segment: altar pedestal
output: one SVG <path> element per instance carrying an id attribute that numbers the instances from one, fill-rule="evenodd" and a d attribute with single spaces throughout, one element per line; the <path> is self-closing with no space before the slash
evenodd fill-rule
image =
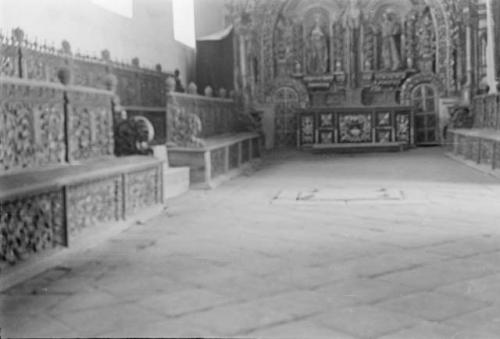
<path id="1" fill-rule="evenodd" d="M 301 110 L 298 114 L 297 145 L 299 149 L 328 150 L 343 152 L 358 151 L 375 151 L 402 150 L 414 146 L 414 136 L 413 117 L 411 107 L 403 106 L 388 106 L 384 107 L 324 107 Z"/>

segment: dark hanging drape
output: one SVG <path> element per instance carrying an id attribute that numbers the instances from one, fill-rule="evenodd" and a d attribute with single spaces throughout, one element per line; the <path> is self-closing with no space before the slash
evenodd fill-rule
<path id="1" fill-rule="evenodd" d="M 214 92 L 218 97 L 220 88 L 226 89 L 228 94 L 234 88 L 233 81 L 234 54 L 233 43 L 233 28 L 228 28 L 223 31 L 204 38 L 198 39 L 196 44 L 197 48 L 196 67 L 197 78 L 196 81 L 199 93 L 202 94 L 206 86 L 211 86 Z"/>

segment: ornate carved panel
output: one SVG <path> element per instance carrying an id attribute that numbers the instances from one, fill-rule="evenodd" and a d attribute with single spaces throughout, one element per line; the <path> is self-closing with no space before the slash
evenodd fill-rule
<path id="1" fill-rule="evenodd" d="M 238 144 L 234 144 L 230 146 L 229 147 L 229 169 L 233 169 L 238 167 L 239 165 L 239 146 Z"/>
<path id="2" fill-rule="evenodd" d="M 84 160 L 113 154 L 113 126 L 111 106 L 111 97 L 108 93 L 93 91 L 81 91 L 71 90 L 67 92 L 68 103 L 67 107 L 68 115 L 68 120 L 69 154 L 70 160 Z"/>
<path id="3" fill-rule="evenodd" d="M 225 148 L 218 148 L 220 149 L 212 150 L 210 153 L 211 170 L 211 174 L 212 178 L 214 178 L 225 173 Z"/>
<path id="4" fill-rule="evenodd" d="M 372 129 L 372 121 L 371 116 L 368 112 L 367 114 L 346 113 L 344 114 L 339 114 L 339 130 L 340 142 L 345 143 L 351 143 L 370 142 L 372 139 L 371 131 Z"/>
<path id="5" fill-rule="evenodd" d="M 154 205 L 161 200 L 160 183 L 161 185 L 161 175 L 159 166 L 143 170 L 130 173 L 126 175 L 126 189 L 127 193 L 126 202 L 126 211 L 127 215 L 133 214 L 142 208 Z"/>
<path id="6" fill-rule="evenodd" d="M 301 144 L 305 145 L 314 143 L 314 119 L 313 115 L 301 115 L 300 124 L 300 131 Z M 321 119 L 321 123 L 327 123 L 324 121 L 329 119 Z M 331 119 L 331 115 L 328 115 L 330 118 Z"/>
<path id="7" fill-rule="evenodd" d="M 18 48 L 9 41 L 5 40 L 4 41 L 0 35 L 0 76 L 20 77 L 20 73 L 18 59 Z"/>
<path id="8" fill-rule="evenodd" d="M 122 218 L 123 214 L 123 205 L 122 182 L 121 174 L 107 178 L 101 178 L 97 180 L 80 183 L 67 187 L 68 231 L 71 235 L 86 227 L 99 223 L 117 220 Z"/>
<path id="9" fill-rule="evenodd" d="M 298 93 L 293 88 L 289 87 L 282 87 L 276 91 L 274 95 L 275 109 L 275 145 L 280 146 L 292 146 L 295 144 L 296 118 L 296 111 L 300 106 Z"/>
<path id="10" fill-rule="evenodd" d="M 490 140 L 480 140 L 480 160 L 479 162 L 483 164 L 492 165 L 493 161 L 494 147 L 494 141 Z"/>
<path id="11" fill-rule="evenodd" d="M 410 118 L 408 113 L 401 113 L 395 115 L 396 123 L 396 131 L 395 129 L 396 137 L 396 141 L 399 142 L 408 142 L 411 140 L 410 129 Z"/>
<path id="12" fill-rule="evenodd" d="M 23 259 L 29 255 L 54 246 L 58 244 L 65 245 L 66 234 L 63 225 L 62 194 L 59 190 L 45 193 L 23 197 L 6 201 L 0 202 L 0 261 L 9 262 L 11 264 Z"/>
<path id="13" fill-rule="evenodd" d="M 58 87 L 43 87 L 14 82 L 10 82 L 6 80 L 0 86 L 0 172 L 29 167 L 63 163 L 65 154 L 63 96 L 62 89 Z"/>
<path id="14" fill-rule="evenodd" d="M 251 156 L 250 149 L 250 140 L 245 140 L 241 142 L 241 153 L 242 151 L 241 158 L 242 164 L 246 163 L 246 162 L 250 161 L 250 154 Z"/>

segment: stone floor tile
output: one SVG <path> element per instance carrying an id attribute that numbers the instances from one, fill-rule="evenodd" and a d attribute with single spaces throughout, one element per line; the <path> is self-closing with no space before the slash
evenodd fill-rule
<path id="1" fill-rule="evenodd" d="M 356 339 L 356 337 L 306 320 L 301 321 L 295 321 L 279 325 L 261 329 L 250 333 L 245 337 L 250 338 L 281 339 L 302 339 L 306 338 L 323 339 Z"/>
<path id="2" fill-rule="evenodd" d="M 155 276 L 140 277 L 140 276 L 127 278 L 121 274 L 119 276 L 111 275 L 104 278 L 96 282 L 95 285 L 101 291 L 108 293 L 125 301 L 132 301 L 143 298 L 147 296 L 184 290 L 188 287 L 180 283 L 172 281 L 171 279 Z"/>
<path id="3" fill-rule="evenodd" d="M 333 305 L 338 306 L 348 305 L 367 304 L 375 303 L 387 299 L 406 295 L 414 291 L 414 288 L 407 286 L 395 283 L 373 279 L 365 279 L 353 278 L 326 285 L 314 290 L 316 292 L 323 296 L 325 300 Z"/>
<path id="4" fill-rule="evenodd" d="M 69 337 L 79 337 L 78 332 L 74 331 L 72 328 L 52 317 L 46 314 L 31 315 L 23 317 L 17 314 L 8 314 L 0 312 L 0 321 L 1 335 L 6 338 L 13 337 L 17 338 L 30 337 L 42 338 Z"/>
<path id="5" fill-rule="evenodd" d="M 111 294 L 98 290 L 94 290 L 63 297 L 59 302 L 58 302 L 48 309 L 48 312 L 53 315 L 56 315 L 68 312 L 105 307 L 109 307 L 115 305 L 117 306 L 125 302 L 123 299 L 111 295 Z"/>
<path id="6" fill-rule="evenodd" d="M 433 321 L 442 321 L 463 314 L 485 308 L 489 305 L 478 300 L 459 296 L 453 296 L 432 292 L 423 292 L 409 295 L 387 301 L 382 303 L 378 303 L 377 306 L 382 308 L 400 313 L 403 313 L 426 320 Z"/>
<path id="7" fill-rule="evenodd" d="M 373 306 L 359 306 L 355 307 L 349 307 L 326 313 L 320 315 L 311 319 L 318 322 L 323 325 L 333 329 L 338 330 L 357 337 L 364 338 L 372 338 L 384 335 L 392 332 L 410 327 L 418 323 L 420 320 L 398 313 L 392 312 Z"/>
<path id="8" fill-rule="evenodd" d="M 332 305 L 327 298 L 322 294 L 307 290 L 299 290 L 297 291 L 287 292 L 272 296 L 255 300 L 254 303 L 265 309 L 271 309 L 284 314 L 289 315 L 293 318 L 300 318 L 326 311 L 333 308 L 338 305 Z"/>
<path id="9" fill-rule="evenodd" d="M 441 287 L 435 290 L 438 292 L 446 294 L 464 296 L 490 303 L 494 303 L 500 305 L 500 274 L 495 274 L 476 279 L 463 281 Z"/>
<path id="10" fill-rule="evenodd" d="M 445 321 L 446 325 L 454 326 L 460 329 L 467 330 L 483 331 L 494 332 L 498 335 L 500 332 L 500 306 L 494 304 L 494 306 L 486 308 L 473 312 L 462 315 Z"/>
<path id="11" fill-rule="evenodd" d="M 158 322 L 142 324 L 126 325 L 107 332 L 101 333 L 95 337 L 108 338 L 214 338 L 217 336 L 208 329 L 200 326 L 199 324 L 180 319 L 169 319 Z"/>
<path id="12" fill-rule="evenodd" d="M 190 289 L 182 291 L 165 294 L 160 294 L 148 297 L 138 301 L 138 304 L 145 308 L 153 310 L 161 314 L 172 317 L 194 312 L 210 309 L 221 305 L 230 303 L 235 301 L 232 299 L 210 291 L 199 289 Z"/>
<path id="13" fill-rule="evenodd" d="M 430 289 L 435 288 L 452 283 L 469 279 L 478 278 L 491 274 L 494 270 L 491 266 L 477 261 L 466 259 L 457 259 L 455 260 L 441 261 L 437 263 L 391 273 L 377 277 L 379 279 L 403 284 L 421 289 Z"/>
<path id="14" fill-rule="evenodd" d="M 4 314 L 15 315 L 31 315 L 46 313 L 51 307 L 55 305 L 66 297 L 62 295 L 12 295 L 0 294 L 0 315 Z"/>
<path id="15" fill-rule="evenodd" d="M 81 335 L 85 337 L 93 337 L 117 329 L 136 324 L 143 324 L 158 322 L 165 320 L 164 316 L 154 312 L 128 304 L 121 304 L 116 307 L 112 306 L 89 309 L 59 314 L 54 318 Z"/>
<path id="16" fill-rule="evenodd" d="M 216 333 L 218 336 L 229 337 L 233 337 L 239 335 L 246 336 L 251 332 L 255 331 L 261 328 L 293 320 L 293 317 L 270 308 L 261 307 L 257 301 L 219 307 L 203 312 L 190 314 L 182 317 L 181 319 L 187 322 L 198 324 L 204 328 L 208 328 L 210 332 Z"/>
<path id="17" fill-rule="evenodd" d="M 493 332 L 460 329 L 450 326 L 430 322 L 426 322 L 410 328 L 399 331 L 381 337 L 378 339 L 456 339 L 493 339 L 497 338 L 497 335 L 493 336 Z"/>

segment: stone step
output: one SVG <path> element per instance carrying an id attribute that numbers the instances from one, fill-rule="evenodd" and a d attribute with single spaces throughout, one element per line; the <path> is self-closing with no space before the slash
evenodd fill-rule
<path id="1" fill-rule="evenodd" d="M 181 195 L 189 190 L 190 183 L 189 174 L 190 176 L 190 171 L 189 167 L 165 167 L 164 170 L 164 181 L 163 185 L 164 187 L 164 199 L 172 198 Z"/>

